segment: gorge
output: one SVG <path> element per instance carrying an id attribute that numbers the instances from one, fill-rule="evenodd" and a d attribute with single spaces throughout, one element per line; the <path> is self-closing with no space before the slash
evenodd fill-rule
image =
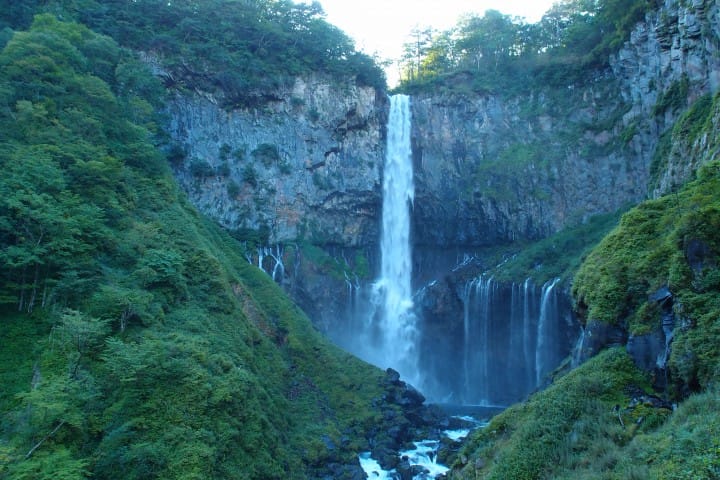
<path id="1" fill-rule="evenodd" d="M 290 1 L 28 0 L 0 8 L 0 336 L 0 480 L 115 478 L 363 479 L 365 463 L 404 479 L 426 474 L 409 458 L 421 453 L 450 479 L 687 479 L 720 477 L 719 333 L 720 303 L 720 4 L 714 0 L 563 0 L 532 26 L 490 10 L 414 46 L 401 87 L 389 93 L 379 65 L 326 20 L 319 4 Z M 488 425 L 477 429 L 462 416 L 481 411 Z"/>

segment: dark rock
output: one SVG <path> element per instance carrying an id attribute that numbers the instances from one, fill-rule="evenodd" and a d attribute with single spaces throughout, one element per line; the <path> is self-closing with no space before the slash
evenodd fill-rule
<path id="1" fill-rule="evenodd" d="M 396 469 L 399 475 L 401 480 L 413 480 L 417 476 L 428 471 L 422 467 L 418 465 L 409 465 L 406 458 L 405 461 L 399 465 Z"/>
<path id="2" fill-rule="evenodd" d="M 663 286 L 655 292 L 649 295 L 648 300 L 651 302 L 659 302 L 661 303 L 667 300 L 672 298 L 672 294 L 667 286 Z"/>
<path id="3" fill-rule="evenodd" d="M 321 438 L 328 452 L 332 452 L 336 450 L 338 448 L 337 447 L 331 438 L 327 435 L 323 435 Z"/>
<path id="4" fill-rule="evenodd" d="M 410 385 L 406 385 L 403 391 L 400 399 L 398 403 L 402 406 L 409 407 L 417 407 L 423 404 L 425 400 L 425 398 L 420 392 Z"/>
<path id="5" fill-rule="evenodd" d="M 695 275 L 701 273 L 704 268 L 715 266 L 714 256 L 711 248 L 704 242 L 698 239 L 691 239 L 686 242 L 685 249 L 685 255 L 688 262 Z"/>
<path id="6" fill-rule="evenodd" d="M 576 364 L 582 363 L 598 353 L 606 347 L 610 346 L 625 345 L 627 340 L 627 331 L 622 327 L 595 320 L 589 320 L 586 325 L 584 332 L 574 354 L 573 362 Z"/>
<path id="7" fill-rule="evenodd" d="M 673 310 L 673 294 L 666 285 L 648 296 L 649 301 L 658 304 L 661 310 L 660 321 L 653 331 L 645 335 L 630 336 L 626 345 L 626 349 L 636 365 L 640 368 L 651 373 L 654 389 L 663 390 L 667 385 L 667 365 L 669 360 L 671 344 L 674 336 L 675 316 Z"/>
<path id="8" fill-rule="evenodd" d="M 641 369 L 648 371 L 652 371 L 656 369 L 666 367 L 662 362 L 661 356 L 665 352 L 665 340 L 663 332 L 658 329 L 648 334 L 640 335 L 631 335 L 628 339 L 626 349 L 636 365 Z"/>
<path id="9" fill-rule="evenodd" d="M 385 383 L 386 382 L 391 385 L 401 385 L 400 374 L 395 370 L 389 367 L 386 371 Z"/>
<path id="10" fill-rule="evenodd" d="M 383 446 L 372 450 L 372 456 L 381 466 L 385 470 L 391 470 L 396 468 L 400 462 L 397 449 L 387 446 Z"/>
<path id="11" fill-rule="evenodd" d="M 323 480 L 335 480 L 339 479 L 350 480 L 366 480 L 367 476 L 360 465 L 345 465 L 336 463 L 332 463 L 327 466 L 328 473 L 318 477 Z"/>

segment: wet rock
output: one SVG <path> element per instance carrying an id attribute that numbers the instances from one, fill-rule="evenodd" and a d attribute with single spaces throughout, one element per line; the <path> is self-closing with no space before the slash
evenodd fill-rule
<path id="1" fill-rule="evenodd" d="M 580 342 L 576 348 L 573 361 L 576 365 L 582 363 L 598 353 L 606 347 L 624 345 L 627 343 L 627 331 L 622 327 L 595 320 L 589 320 L 586 325 Z"/>
<path id="2" fill-rule="evenodd" d="M 367 478 L 360 465 L 346 465 L 334 463 L 327 466 L 328 473 L 318 477 L 320 480 L 335 480 L 339 479 L 352 480 L 366 480 Z"/>
<path id="3" fill-rule="evenodd" d="M 422 467 L 418 465 L 410 465 L 407 463 L 407 459 L 405 459 L 404 463 L 399 464 L 396 469 L 399 475 L 401 480 L 413 480 L 417 476 L 427 472 L 427 470 Z"/>
<path id="4" fill-rule="evenodd" d="M 715 256 L 713 253 L 711 248 L 704 242 L 698 239 L 691 239 L 686 242 L 685 249 L 685 255 L 694 275 L 698 275 L 706 268 L 715 267 Z"/>
<path id="5" fill-rule="evenodd" d="M 641 335 L 631 335 L 628 339 L 626 350 L 638 367 L 651 373 L 653 387 L 658 390 L 663 390 L 667 385 L 667 371 L 671 345 L 674 336 L 675 318 L 673 307 L 673 295 L 667 286 L 663 286 L 648 296 L 648 301 L 655 303 L 660 307 L 660 319 L 656 326 L 651 332 Z"/>

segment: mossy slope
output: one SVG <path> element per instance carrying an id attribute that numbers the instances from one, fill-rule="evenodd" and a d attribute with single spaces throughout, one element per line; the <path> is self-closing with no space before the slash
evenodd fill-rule
<path id="1" fill-rule="evenodd" d="M 380 396 L 381 372 L 331 346 L 313 330 L 308 321 L 267 275 L 245 262 L 239 243 L 195 211 L 175 186 L 160 149 L 153 104 L 161 101 L 161 88 L 131 53 L 80 25 L 60 22 L 48 15 L 37 17 L 30 31 L 15 34 L 0 55 L 1 74 L 0 197 L 0 326 L 2 394 L 0 398 L 0 478 L 24 479 L 137 478 L 308 478 L 326 472 L 330 463 L 354 463 L 358 450 L 367 448 L 367 433 L 381 418 L 374 404 Z"/>

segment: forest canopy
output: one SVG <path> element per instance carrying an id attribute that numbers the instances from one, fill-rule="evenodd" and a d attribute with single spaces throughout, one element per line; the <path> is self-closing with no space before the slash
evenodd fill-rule
<path id="1" fill-rule="evenodd" d="M 631 30 L 657 3 L 651 0 L 560 0 L 535 24 L 524 23 L 521 19 L 490 10 L 481 15 L 468 15 L 462 18 L 454 28 L 440 33 L 431 29 L 418 29 L 413 32 L 411 42 L 406 43 L 402 63 L 401 90 L 414 91 L 439 83 L 449 87 L 465 85 L 476 91 L 510 89 L 537 84 L 569 85 L 583 79 L 608 65 L 610 55 L 616 51 L 629 36 Z"/>
<path id="2" fill-rule="evenodd" d="M 228 0 L 175 0 L 171 2 L 160 0 L 32 0 L 14 3 L 0 13 L 0 28 L 23 29 L 30 24 L 33 12 L 45 11 L 63 18 L 68 16 L 100 33 L 110 36 L 122 46 L 156 57 L 164 70 L 163 76 L 167 86 L 201 90 L 222 95 L 224 105 L 230 107 L 256 103 L 271 91 L 304 74 L 323 73 L 333 76 L 355 78 L 359 84 L 385 89 L 385 74 L 372 57 L 356 51 L 353 41 L 342 31 L 325 20 L 325 14 L 318 2 L 296 4 L 290 0 L 258 0 L 250 1 Z"/>

